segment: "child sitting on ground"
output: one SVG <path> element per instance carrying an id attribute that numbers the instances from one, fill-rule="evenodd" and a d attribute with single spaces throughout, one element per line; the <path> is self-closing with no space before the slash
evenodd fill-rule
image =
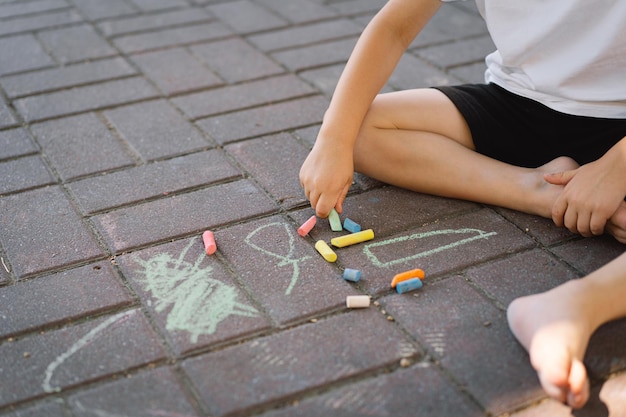
<path id="1" fill-rule="evenodd" d="M 626 24 L 626 2 L 618 0 L 475 0 L 498 50 L 487 57 L 486 84 L 431 88 L 378 94 L 409 45 L 440 7 L 442 0 L 389 0 L 364 30 L 340 78 L 313 149 L 299 171 L 302 187 L 317 215 L 325 218 L 333 207 L 340 213 L 355 170 L 384 182 L 420 192 L 501 206 L 553 219 L 554 223 L 587 237 L 607 233 L 626 244 Z M 543 388 L 551 396 L 576 408 L 583 406 L 589 395 L 588 379 L 582 360 L 590 335 L 603 323 L 626 315 L 626 253 L 604 267 L 582 279 L 570 281 L 550 291 L 515 300 L 508 308 L 508 322 L 515 336 L 528 351 Z"/>

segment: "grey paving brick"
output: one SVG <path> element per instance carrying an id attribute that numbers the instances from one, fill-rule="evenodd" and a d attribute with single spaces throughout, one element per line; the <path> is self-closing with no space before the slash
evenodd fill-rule
<path id="1" fill-rule="evenodd" d="M 327 100 L 319 96 L 315 96 L 262 107 L 208 118 L 197 121 L 196 124 L 200 127 L 219 143 L 223 144 L 238 140 L 282 131 L 301 127 L 307 125 L 321 122 L 324 113 L 328 105 Z"/>
<path id="2" fill-rule="evenodd" d="M 272 12 L 284 18 L 293 23 L 299 23 L 330 18 L 334 17 L 337 14 L 332 10 L 312 1 L 304 0 L 292 0 L 287 3 L 280 0 L 257 0 L 256 3 L 262 5 L 267 8 L 272 10 Z"/>
<path id="3" fill-rule="evenodd" d="M 232 179 L 243 174 L 229 163 L 222 151 L 213 150 L 153 163 L 134 168 L 85 179 L 67 185 L 84 213 L 88 214 L 161 196 L 220 181 Z"/>
<path id="4" fill-rule="evenodd" d="M 452 68 L 448 71 L 451 75 L 460 80 L 464 83 L 472 83 L 479 84 L 485 82 L 485 76 L 486 66 L 485 62 L 480 62 L 471 64 L 459 66 L 459 67 Z"/>
<path id="5" fill-rule="evenodd" d="M 588 374 L 592 380 L 604 380 L 618 372 L 626 371 L 626 353 L 623 348 L 626 343 L 626 319 L 621 319 L 606 324 L 600 327 L 592 336 L 587 347 L 584 359 L 584 363 L 587 369 Z"/>
<path id="6" fill-rule="evenodd" d="M 222 80 L 205 67 L 189 53 L 186 49 L 179 48 L 162 51 L 151 52 L 132 56 L 131 58 L 141 69 L 146 76 L 156 83 L 160 90 L 167 95 L 179 94 L 184 92 L 211 87 L 223 84 Z"/>
<path id="7" fill-rule="evenodd" d="M 232 33 L 226 26 L 219 22 L 208 22 L 210 23 L 189 25 L 179 28 L 173 28 L 161 30 L 153 32 L 116 37 L 112 42 L 125 53 L 133 53 L 174 46 L 191 44 L 196 42 L 205 41 L 222 38 L 228 36 Z"/>
<path id="8" fill-rule="evenodd" d="M 410 47 L 421 47 L 434 44 L 439 44 L 459 39 L 469 38 L 488 34 L 485 22 L 478 14 L 458 8 L 451 4 L 443 4 L 437 13 L 429 22 L 412 43 Z"/>
<path id="9" fill-rule="evenodd" d="M 578 276 L 573 270 L 567 267 L 545 252 L 538 249 L 529 251 L 496 261 L 477 268 L 472 268 L 466 272 L 466 276 L 494 297 L 504 306 L 508 306 L 514 298 L 546 291 Z"/>
<path id="10" fill-rule="evenodd" d="M 208 6 L 208 10 L 214 15 L 227 24 L 237 33 L 249 33 L 276 28 L 287 25 L 287 21 L 273 13 L 249 0 L 236 0 L 230 2 L 213 5 Z"/>
<path id="11" fill-rule="evenodd" d="M 312 317 L 318 314 L 345 306 L 345 297 L 360 293 L 341 278 L 342 271 L 322 258 L 312 246 L 312 242 L 299 236 L 294 225 L 279 217 L 273 217 L 265 220 L 255 221 L 215 232 L 216 241 L 220 251 L 230 262 L 239 278 L 253 293 L 273 319 L 282 325 Z"/>
<path id="12" fill-rule="evenodd" d="M 28 156 L 4 162 L 0 162 L 0 177 L 2 180 L 0 183 L 0 195 L 35 187 L 54 183 L 56 181 L 43 161 L 40 156 Z"/>
<path id="13" fill-rule="evenodd" d="M 272 53 L 271 56 L 291 70 L 298 71 L 321 66 L 341 63 L 345 63 L 348 59 L 356 43 L 356 37 L 354 38 L 339 40 L 281 51 Z"/>
<path id="14" fill-rule="evenodd" d="M 261 185 L 265 189 L 284 207 L 289 208 L 302 204 L 307 201 L 302 190 L 298 176 L 299 169 L 307 155 L 308 151 L 292 137 L 288 134 L 284 133 L 278 135 L 237 143 L 228 146 L 224 149 L 233 156 Z"/>
<path id="15" fill-rule="evenodd" d="M 0 36 L 6 35 L 23 33 L 80 22 L 82 21 L 82 18 L 74 9 L 60 11 L 14 18 L 10 20 L 3 21 L 0 27 Z"/>
<path id="16" fill-rule="evenodd" d="M 193 46 L 190 48 L 191 52 L 201 59 L 212 69 L 228 82 L 232 83 L 278 74 L 283 73 L 284 69 L 240 38 L 234 38 Z"/>
<path id="17" fill-rule="evenodd" d="M 342 62 L 341 64 L 326 66 L 320 68 L 303 71 L 297 74 L 302 78 L 308 81 L 321 91 L 325 95 L 330 98 L 332 95 L 345 66 Z"/>
<path id="18" fill-rule="evenodd" d="M 97 58 L 111 57 L 117 55 L 117 51 L 113 48 L 95 31 L 91 25 L 80 25 L 69 27 L 39 32 L 38 37 L 47 49 L 59 62 L 63 64 Z"/>
<path id="19" fill-rule="evenodd" d="M 95 415 L 122 416 L 145 416 L 152 415 L 189 417 L 198 415 L 174 371 L 169 368 L 157 368 L 157 369 L 145 372 L 72 395 L 69 400 L 73 415 L 77 417 L 91 417 Z"/>
<path id="20" fill-rule="evenodd" d="M 0 127 L 11 127 L 17 125 L 17 120 L 14 115 L 10 108 L 0 98 Z"/>
<path id="21" fill-rule="evenodd" d="M 100 0 L 73 0 L 74 3 L 89 20 L 94 20 L 117 17 L 126 15 L 136 13 L 137 9 L 129 2 L 122 0 L 107 0 L 105 3 Z"/>
<path id="22" fill-rule="evenodd" d="M 152 11 L 171 8 L 188 6 L 189 5 L 186 0 L 132 0 L 133 4 L 135 5 L 143 11 Z"/>
<path id="23" fill-rule="evenodd" d="M 204 92 L 196 93 L 174 98 L 170 101 L 178 107 L 191 119 L 196 119 L 212 115 L 274 102 L 314 93 L 314 89 L 294 75 L 289 74 L 261 80 L 219 88 Z"/>
<path id="24" fill-rule="evenodd" d="M 431 62 L 435 62 L 439 66 L 445 68 L 475 62 L 482 62 L 487 54 L 491 53 L 496 49 L 489 35 L 477 38 L 470 39 L 419 49 L 414 52 L 421 57 Z"/>
<path id="25" fill-rule="evenodd" d="M 84 115 L 74 116 L 33 125 L 32 130 L 47 157 L 62 179 L 66 180 L 134 164 L 134 160 L 121 143 L 95 114 L 89 113 Z"/>
<path id="26" fill-rule="evenodd" d="M 527 354 L 508 329 L 504 311 L 498 310 L 459 277 L 454 277 L 432 284 L 428 283 L 416 294 L 390 295 L 381 299 L 381 303 L 398 324 L 419 340 L 446 370 L 452 374 L 456 381 L 478 400 L 485 409 L 495 415 L 544 397 L 535 372 L 529 362 Z"/>
<path id="27" fill-rule="evenodd" d="M 15 36 L 0 38 L 0 54 L 3 58 L 0 62 L 0 75 L 46 67 L 54 65 L 54 60 L 48 55 L 40 44 L 33 35 L 19 35 Z"/>
<path id="28" fill-rule="evenodd" d="M 68 3 L 64 0 L 39 0 L 18 4 L 6 4 L 0 5 L 0 18 L 10 18 L 18 16 L 50 11 L 52 10 L 65 9 L 70 7 Z"/>
<path id="29" fill-rule="evenodd" d="M 56 268 L 90 260 L 104 255 L 89 230 L 75 213 L 69 202 L 59 187 L 47 187 L 0 198 L 0 209 L 3 214 L 0 218 L 0 240 L 12 265 L 15 275 L 20 277 Z"/>
<path id="30" fill-rule="evenodd" d="M 558 227 L 549 219 L 512 210 L 497 207 L 493 207 L 497 212 L 526 233 L 527 233 L 543 245 L 547 246 L 573 239 L 576 235 L 563 228 Z"/>
<path id="31" fill-rule="evenodd" d="M 361 14 L 366 13 L 376 13 L 383 7 L 386 2 L 385 0 L 348 0 L 344 1 L 340 1 L 334 2 L 330 5 L 332 9 L 336 10 L 340 14 L 349 16 Z"/>
<path id="32" fill-rule="evenodd" d="M 97 24 L 98 28 L 107 36 L 118 36 L 131 33 L 149 30 L 160 29 L 170 26 L 176 26 L 202 22 L 207 22 L 213 18 L 206 10 L 199 8 L 187 8 L 185 9 L 162 12 L 157 14 L 141 15 L 111 20 L 104 21 Z M 141 4 L 145 7 L 157 6 L 157 2 L 151 0 Z"/>
<path id="33" fill-rule="evenodd" d="M 237 182 L 220 185 L 186 194 L 174 196 L 132 207 L 118 210 L 102 215 L 95 216 L 93 220 L 104 237 L 107 244 L 115 252 L 196 232 L 275 211 L 277 207 L 249 181 L 237 181 Z M 237 210 L 228 210 L 233 207 L 237 207 Z"/>
<path id="34" fill-rule="evenodd" d="M 181 154 L 202 149 L 211 145 L 194 126 L 188 122 L 172 107 L 165 101 L 151 101 L 104 112 L 105 116 L 119 133 L 144 160 L 152 160 Z"/>
<path id="35" fill-rule="evenodd" d="M 79 318 L 99 313 L 128 305 L 133 301 L 112 268 L 110 262 L 103 261 L 96 263 L 35 279 L 17 283 L 11 286 L 0 288 L 0 337 L 12 336 L 21 333 L 70 322 Z"/>
<path id="36" fill-rule="evenodd" d="M 423 362 L 410 368 L 398 370 L 390 374 L 384 374 L 298 402 L 294 406 L 263 414 L 263 417 L 282 417 L 286 416 L 319 417 L 331 416 L 335 417 L 370 416 L 406 416 L 435 417 L 450 416 L 483 417 L 483 412 L 472 402 L 460 394 L 433 364 Z"/>
<path id="37" fill-rule="evenodd" d="M 14 411 L 6 413 L 1 413 L 0 416 L 5 417 L 38 417 L 42 416 L 51 417 L 66 417 L 63 405 L 63 401 L 59 399 L 54 399 L 48 401 Z"/>
<path id="38" fill-rule="evenodd" d="M 624 245 L 618 242 L 610 236 L 602 236 L 604 237 L 582 239 L 566 243 L 560 246 L 552 248 L 551 251 L 583 274 L 588 274 L 604 265 L 620 255 L 624 252 Z"/>
<path id="39" fill-rule="evenodd" d="M 336 20 L 317 22 L 306 25 L 300 25 L 248 37 L 249 41 L 264 51 L 268 51 L 306 45 L 339 38 L 359 35 L 362 30 L 360 26 L 347 19 L 336 19 Z"/>
<path id="40" fill-rule="evenodd" d="M 366 243 L 336 250 L 337 255 L 342 264 L 355 269 L 361 269 L 366 277 L 361 284 L 367 291 L 373 294 L 390 290 L 390 282 L 395 274 L 408 270 L 419 268 L 424 270 L 427 278 L 444 273 L 471 266 L 476 263 L 534 246 L 533 241 L 500 217 L 486 210 L 481 210 L 398 233 L 390 236 L 382 233 L 375 234 L 375 239 Z"/>
<path id="41" fill-rule="evenodd" d="M 243 338 L 248 338 L 270 328 L 271 324 L 259 307 L 253 303 L 237 285 L 228 269 L 213 256 L 207 256 L 200 236 L 154 247 L 117 258 L 125 275 L 156 322 L 160 330 L 166 337 L 178 355 L 197 349 L 221 345 Z"/>
<path id="42" fill-rule="evenodd" d="M 123 59 L 124 58 L 111 58 L 47 69 L 4 77 L 0 78 L 0 83 L 9 97 L 14 98 L 29 95 L 42 93 L 58 89 L 124 77 L 136 74 L 136 70 Z"/>
<path id="43" fill-rule="evenodd" d="M 191 379 L 204 403 L 212 415 L 221 416 L 246 410 L 254 406 L 280 401 L 308 390 L 314 389 L 331 382 L 351 377 L 386 366 L 398 361 L 403 357 L 415 355 L 417 351 L 402 335 L 393 324 L 389 323 L 377 310 L 369 309 L 336 316 L 273 335 L 185 361 L 182 366 Z M 240 363 L 247 363 L 241 368 Z"/>
<path id="44" fill-rule="evenodd" d="M 26 121 L 32 122 L 60 116 L 100 109 L 116 105 L 157 97 L 159 93 L 146 81 L 139 77 L 111 81 L 99 84 L 75 88 L 68 90 L 28 97 L 20 99 L 14 101 L 14 105 Z"/>
<path id="45" fill-rule="evenodd" d="M 410 54 L 404 54 L 395 70 L 388 80 L 387 84 L 392 86 L 396 90 L 403 90 L 415 88 L 425 88 L 434 86 L 451 85 L 461 84 L 461 81 L 446 73 L 441 71 L 430 64 Z"/>
<path id="46" fill-rule="evenodd" d="M 93 321 L 0 345 L 0 377 L 5 381 L 10 380 L 19 381 L 19 384 L 3 384 L 0 388 L 0 406 L 54 392 L 163 359 L 164 352 L 148 322 L 138 309 L 104 317 Z M 119 354 L 121 347 L 124 354 Z"/>

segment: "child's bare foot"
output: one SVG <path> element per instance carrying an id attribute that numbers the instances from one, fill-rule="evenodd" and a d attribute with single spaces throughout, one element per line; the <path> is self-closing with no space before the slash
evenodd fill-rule
<path id="1" fill-rule="evenodd" d="M 586 300 L 583 280 L 573 280 L 544 293 L 519 298 L 513 301 L 509 307 L 507 313 L 510 328 L 517 339 L 528 351 L 532 366 L 536 369 L 541 384 L 548 395 L 557 400 L 566 403 L 573 408 L 580 408 L 587 402 L 589 395 L 589 385 L 586 370 L 582 362 L 589 339 L 599 325 L 592 322 L 593 314 L 591 305 Z"/>
<path id="2" fill-rule="evenodd" d="M 567 157 L 559 157 L 535 169 L 529 169 L 527 178 L 528 182 L 525 184 L 528 186 L 532 196 L 528 200 L 529 205 L 528 209 L 524 211 L 544 217 L 551 218 L 553 206 L 557 198 L 563 190 L 564 186 L 551 184 L 544 180 L 544 174 L 573 170 L 579 167 L 579 164 L 571 158 Z"/>

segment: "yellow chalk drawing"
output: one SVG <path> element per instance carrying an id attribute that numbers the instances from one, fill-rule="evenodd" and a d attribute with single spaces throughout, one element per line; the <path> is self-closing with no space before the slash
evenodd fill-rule
<path id="1" fill-rule="evenodd" d="M 491 236 L 497 235 L 497 232 L 486 232 L 478 229 L 464 228 L 462 229 L 449 229 L 420 233 L 407 236 L 398 237 L 368 244 L 364 246 L 363 252 L 374 265 L 380 267 L 387 267 L 425 257 L 481 239 L 486 239 Z M 385 262 L 380 261 L 372 252 L 371 249 L 374 248 L 402 242 L 427 238 L 438 235 L 454 235 L 457 234 L 474 234 L 474 235 L 436 248 L 421 252 L 402 258 Z"/>
<path id="2" fill-rule="evenodd" d="M 266 255 L 279 259 L 281 261 L 276 265 L 280 267 L 290 265 L 293 267 L 293 271 L 290 282 L 284 294 L 289 296 L 298 280 L 300 271 L 299 263 L 303 262 L 312 257 L 310 256 L 305 256 L 293 259 L 292 257 L 296 249 L 294 236 L 289 225 L 281 222 L 274 222 L 261 226 L 246 236 L 245 243 L 256 250 Z M 285 232 L 288 238 L 288 244 L 289 246 L 288 253 L 284 256 L 261 247 L 254 243 L 252 241 L 256 234 L 267 228 L 270 228 L 275 227 L 282 228 Z"/>
<path id="3" fill-rule="evenodd" d="M 232 315 L 247 317 L 258 317 L 258 311 L 251 306 L 237 301 L 238 292 L 236 287 L 227 285 L 220 281 L 211 278 L 213 268 L 209 266 L 201 269 L 200 265 L 206 256 L 203 251 L 194 264 L 184 261 L 185 256 L 197 239 L 193 239 L 180 255 L 178 259 L 173 259 L 168 253 L 162 253 L 154 256 L 147 261 L 137 258 L 136 261 L 144 267 L 144 277 L 139 281 L 146 291 L 153 295 L 156 312 L 162 312 L 168 310 L 166 325 L 167 330 L 187 331 L 191 334 L 190 339 L 192 343 L 196 343 L 200 335 L 209 335 L 215 332 L 219 323 Z"/>

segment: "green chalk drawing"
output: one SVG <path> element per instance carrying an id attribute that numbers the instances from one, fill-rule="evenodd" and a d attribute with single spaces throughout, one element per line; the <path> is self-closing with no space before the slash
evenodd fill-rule
<path id="1" fill-rule="evenodd" d="M 374 265 L 380 267 L 387 267 L 413 260 L 425 257 L 481 239 L 486 239 L 491 236 L 497 235 L 497 232 L 486 232 L 478 229 L 465 228 L 461 229 L 449 229 L 420 233 L 407 236 L 398 237 L 368 244 L 364 246 L 363 252 Z M 386 262 L 381 261 L 372 253 L 371 249 L 392 244 L 403 242 L 411 240 L 416 240 L 444 234 L 475 234 L 474 236 L 468 237 L 436 248 L 421 252 L 402 258 Z"/>
<path id="2" fill-rule="evenodd" d="M 277 265 L 280 267 L 290 265 L 293 267 L 293 272 L 291 278 L 290 283 L 285 292 L 285 295 L 289 295 L 292 291 L 298 280 L 300 272 L 299 262 L 300 263 L 312 257 L 308 256 L 304 256 L 300 258 L 293 259 L 292 257 L 296 249 L 295 246 L 295 239 L 290 227 L 287 224 L 279 222 L 274 222 L 262 226 L 251 232 L 245 239 L 245 243 L 256 250 L 266 255 L 279 259 L 280 261 Z M 272 227 L 278 227 L 285 231 L 288 238 L 289 249 L 287 255 L 278 254 L 259 246 L 252 242 L 255 235 L 265 229 Z"/>
<path id="3" fill-rule="evenodd" d="M 124 322 L 132 315 L 135 314 L 136 310 L 129 312 L 124 312 L 110 317 L 92 329 L 77 341 L 66 351 L 57 357 L 48 366 L 45 372 L 45 377 L 41 388 L 47 393 L 60 392 L 61 389 L 52 385 L 51 382 L 54 372 L 68 359 L 78 351 L 84 347 L 90 344 L 99 337 L 102 332 L 111 326 Z"/>
<path id="4" fill-rule="evenodd" d="M 215 332 L 219 323 L 232 315 L 247 317 L 258 317 L 258 311 L 251 306 L 237 301 L 238 293 L 236 287 L 227 285 L 220 281 L 211 278 L 213 267 L 200 268 L 200 264 L 207 257 L 203 251 L 194 264 L 184 261 L 185 255 L 198 239 L 193 239 L 180 255 L 178 259 L 174 259 L 167 253 L 158 254 L 146 261 L 138 258 L 137 262 L 144 267 L 144 278 L 139 280 L 147 292 L 151 293 L 154 300 L 154 307 L 157 312 L 162 312 L 170 308 L 166 321 L 166 330 L 188 331 L 191 335 L 190 339 L 192 343 L 196 343 L 200 335 L 209 335 Z"/>

